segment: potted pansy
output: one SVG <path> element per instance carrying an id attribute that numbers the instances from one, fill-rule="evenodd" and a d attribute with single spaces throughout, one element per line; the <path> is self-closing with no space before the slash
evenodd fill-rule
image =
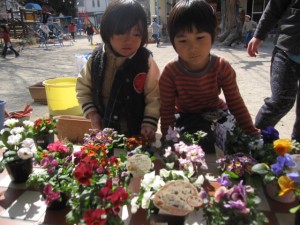
<path id="1" fill-rule="evenodd" d="M 106 128 L 102 131 L 95 131 L 95 134 L 88 134 L 84 143 L 80 150 L 74 153 L 74 157 L 75 168 L 73 172 L 73 178 L 71 196 L 69 202 L 71 209 L 67 216 L 68 223 L 72 224 L 76 223 L 85 224 L 103 224 L 114 225 L 123 224 L 122 218 L 120 217 L 119 213 L 123 205 L 128 204 L 129 198 L 129 194 L 126 188 L 128 186 L 130 178 L 126 168 L 126 157 L 117 158 L 116 156 L 110 154 L 112 148 L 124 144 L 118 133 L 109 128 Z"/>
<path id="2" fill-rule="evenodd" d="M 203 206 L 204 218 L 208 225 L 222 224 L 223 225 L 230 225 L 234 224 L 241 225 L 262 225 L 268 221 L 267 217 L 263 213 L 259 211 L 258 206 L 261 201 L 257 194 L 255 189 L 248 185 L 243 184 L 242 180 L 237 184 L 233 183 L 229 178 L 227 174 L 217 179 L 219 186 L 211 196 L 205 189 L 201 190 L 199 194 L 203 202 Z"/>
<path id="3" fill-rule="evenodd" d="M 57 123 L 57 119 L 49 117 L 44 117 L 46 118 L 39 118 L 34 121 L 33 130 L 32 128 L 33 137 L 37 146 L 43 148 L 41 149 L 46 149 L 48 145 L 49 144 L 54 142 L 54 136 L 57 132 L 56 127 Z"/>
<path id="4" fill-rule="evenodd" d="M 206 133 L 199 131 L 197 133 L 191 134 L 186 132 L 182 134 L 175 129 L 174 130 L 169 126 L 168 132 L 165 138 L 165 141 L 162 146 L 163 150 L 163 158 L 166 163 L 167 168 L 172 169 L 177 166 L 179 168 L 190 172 L 190 174 L 198 173 L 202 170 L 206 170 L 207 166 L 205 160 L 205 153 L 200 144 L 202 138 L 206 137 Z"/>
<path id="5" fill-rule="evenodd" d="M 143 209 L 147 211 L 148 219 L 155 221 L 158 217 L 163 217 L 167 222 L 168 220 L 177 221 L 176 224 L 184 224 L 185 218 L 188 214 L 196 209 L 199 209 L 202 205 L 202 201 L 199 196 L 198 193 L 205 179 L 203 175 L 193 176 L 181 170 L 173 170 L 161 169 L 157 175 L 154 171 L 145 174 L 141 182 L 141 186 L 139 191 L 131 200 L 131 212 L 136 213 L 139 208 Z"/>
<path id="6" fill-rule="evenodd" d="M 298 167 L 297 163 L 295 160 L 299 155 L 300 150 L 298 142 L 288 139 L 280 139 L 278 133 L 275 129 L 270 127 L 268 130 L 262 132 L 264 140 L 264 145 L 262 146 L 262 150 L 258 151 L 259 155 L 255 150 L 253 155 L 258 158 L 259 162 L 252 167 L 253 171 L 259 174 L 263 177 L 263 181 L 266 185 L 267 193 L 270 197 L 278 201 L 283 202 L 293 202 L 295 199 L 294 190 L 295 192 L 297 186 L 293 180 L 291 175 Z M 275 136 L 270 135 L 271 133 L 275 133 Z M 265 133 L 268 137 L 264 137 Z M 268 139 L 269 136 L 272 139 Z"/>
<path id="7" fill-rule="evenodd" d="M 0 132 L 1 141 L 0 142 L 0 148 L 3 152 L 3 156 L 0 162 L 0 173 L 6 168 L 10 176 L 12 181 L 17 182 L 25 182 L 32 171 L 32 158 L 36 150 L 34 142 L 32 138 L 31 128 L 33 127 L 33 123 L 27 120 L 22 122 L 21 127 L 18 119 L 7 119 L 4 123 L 4 128 Z"/>
<path id="8" fill-rule="evenodd" d="M 254 172 L 252 170 L 252 166 L 256 164 L 257 162 L 252 156 L 242 153 L 236 153 L 232 155 L 225 155 L 224 157 L 217 159 L 216 163 L 218 164 L 218 169 L 219 167 L 220 172 L 229 174 L 232 177 L 230 178 L 244 179 L 244 181 L 248 180 L 248 178 L 252 176 Z"/>
<path id="9" fill-rule="evenodd" d="M 72 175 L 74 167 L 74 164 L 72 160 L 73 146 L 72 144 L 64 144 L 60 141 L 56 141 L 56 142 L 49 144 L 46 149 L 39 149 L 35 155 L 35 162 L 40 167 L 34 171 L 29 177 L 27 181 L 27 185 L 34 188 L 40 190 L 45 200 L 45 202 L 50 209 L 55 209 L 65 207 L 71 191 L 72 187 L 73 177 Z"/>

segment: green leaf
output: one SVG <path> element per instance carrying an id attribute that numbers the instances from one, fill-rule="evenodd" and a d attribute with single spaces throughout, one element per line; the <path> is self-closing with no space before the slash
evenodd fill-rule
<path id="1" fill-rule="evenodd" d="M 294 207 L 289 210 L 290 213 L 296 213 L 299 209 L 300 211 L 300 205 L 299 205 L 295 207 Z"/>
<path id="2" fill-rule="evenodd" d="M 9 150 L 3 153 L 3 157 L 6 157 L 4 158 L 9 157 L 13 157 L 17 155 L 17 152 L 15 151 Z"/>
<path id="3" fill-rule="evenodd" d="M 227 174 L 231 177 L 230 178 L 234 179 L 238 179 L 239 177 L 237 174 L 231 171 L 226 170 L 226 172 L 225 170 L 223 174 Z"/>
<path id="4" fill-rule="evenodd" d="M 259 164 L 254 164 L 256 165 L 252 166 L 252 171 L 261 175 L 264 175 L 270 172 L 270 170 L 267 166 L 266 164 L 262 163 L 257 163 Z"/>

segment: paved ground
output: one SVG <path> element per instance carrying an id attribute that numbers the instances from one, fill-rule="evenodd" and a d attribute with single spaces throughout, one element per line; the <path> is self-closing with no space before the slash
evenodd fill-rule
<path id="1" fill-rule="evenodd" d="M 42 47 L 34 46 L 27 46 L 21 52 L 19 58 L 14 58 L 14 55 L 8 55 L 6 59 L 0 59 L 1 73 L 0 71 L 1 81 L 0 95 L 1 100 L 7 101 L 6 108 L 9 111 L 22 110 L 27 102 L 33 107 L 32 119 L 48 115 L 48 109 L 47 105 L 43 105 L 33 102 L 28 89 L 29 86 L 48 78 L 65 77 L 69 76 L 73 77 L 77 77 L 76 55 L 84 55 L 92 51 L 93 47 L 90 46 L 85 36 L 78 36 L 73 45 L 66 41 L 64 47 L 57 46 L 50 46 L 46 49 Z M 231 63 L 237 74 L 237 78 L 241 93 L 253 119 L 263 102 L 263 99 L 270 95 L 269 78 L 269 71 L 271 52 L 273 48 L 273 43 L 269 40 L 262 45 L 259 57 L 253 58 L 248 56 L 245 48 L 241 45 L 234 48 L 224 48 L 216 46 L 213 48 L 213 52 L 224 57 Z M 158 49 L 155 44 L 149 44 L 148 48 L 153 51 L 154 57 L 160 68 L 162 70 L 165 64 L 176 55 L 170 43 L 163 43 Z M 292 109 L 288 115 L 284 117 L 276 127 L 279 131 L 282 137 L 290 137 L 291 132 L 295 116 L 295 109 Z M 99 35 L 95 35 L 94 39 L 94 43 L 101 43 Z"/>

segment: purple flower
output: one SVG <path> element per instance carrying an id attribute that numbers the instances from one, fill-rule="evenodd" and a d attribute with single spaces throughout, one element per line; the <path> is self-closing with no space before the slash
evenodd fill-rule
<path id="1" fill-rule="evenodd" d="M 231 208 L 238 209 L 240 213 L 247 214 L 250 212 L 249 208 L 247 208 L 245 203 L 243 201 L 239 200 L 235 201 L 230 201 L 226 204 L 224 204 L 224 207 L 227 208 Z"/>
<path id="2" fill-rule="evenodd" d="M 287 173 L 287 176 L 297 183 L 300 183 L 300 175 L 298 171 L 295 172 Z"/>
<path id="3" fill-rule="evenodd" d="M 271 165 L 271 169 L 272 171 L 275 175 L 279 175 L 283 173 L 284 166 L 290 169 L 296 167 L 297 165 L 296 163 L 290 155 L 286 153 L 284 156 L 278 156 L 277 159 L 277 163 Z"/>
<path id="4" fill-rule="evenodd" d="M 218 177 L 216 181 L 222 186 L 228 187 L 229 186 L 230 186 L 232 182 L 230 181 L 229 176 L 229 175 L 223 175 L 223 176 L 219 178 Z"/>
<path id="5" fill-rule="evenodd" d="M 272 171 L 275 175 L 279 175 L 283 173 L 283 165 L 279 162 L 276 163 L 271 165 L 271 169 Z"/>
<path id="6" fill-rule="evenodd" d="M 273 141 L 274 141 L 278 139 L 279 139 L 279 133 L 274 127 L 268 126 L 266 130 L 261 130 L 261 133 L 263 137 L 264 142 L 267 143 L 273 143 Z"/>

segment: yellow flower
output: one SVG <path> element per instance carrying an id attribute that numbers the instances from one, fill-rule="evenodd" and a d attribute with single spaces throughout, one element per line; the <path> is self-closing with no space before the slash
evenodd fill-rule
<path id="1" fill-rule="evenodd" d="M 286 176 L 281 176 L 280 178 L 279 176 L 278 183 L 279 185 L 281 190 L 280 191 L 278 195 L 281 196 L 285 195 L 288 192 L 296 189 L 296 185 L 294 181 L 288 177 Z"/>
<path id="2" fill-rule="evenodd" d="M 274 151 L 275 150 L 277 154 L 282 156 L 286 153 L 289 153 L 292 149 L 293 148 L 292 141 L 289 139 L 279 139 L 273 142 Z"/>

